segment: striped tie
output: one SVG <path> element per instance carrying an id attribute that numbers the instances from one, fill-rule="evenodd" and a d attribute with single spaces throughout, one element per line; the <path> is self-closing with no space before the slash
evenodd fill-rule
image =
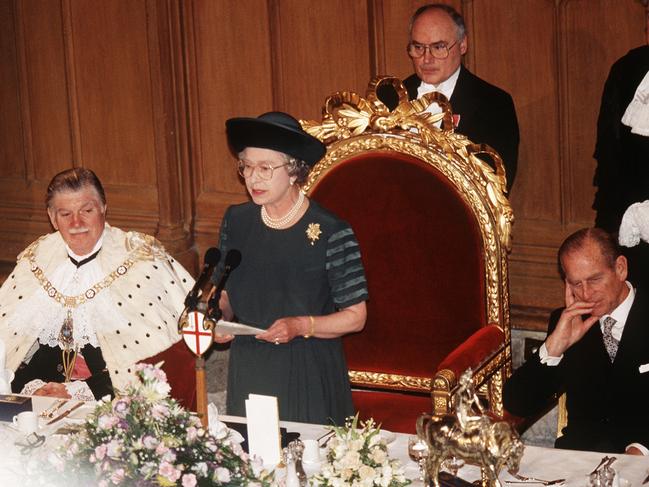
<path id="1" fill-rule="evenodd" d="M 611 362 L 613 362 L 615 358 L 618 347 L 619 342 L 613 337 L 611 331 L 616 322 L 616 320 L 609 316 L 603 320 L 603 338 L 604 344 L 610 358 Z"/>

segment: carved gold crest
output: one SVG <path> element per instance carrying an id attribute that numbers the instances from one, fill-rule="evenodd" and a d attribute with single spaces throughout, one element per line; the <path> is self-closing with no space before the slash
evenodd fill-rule
<path id="1" fill-rule="evenodd" d="M 318 223 L 310 223 L 307 228 L 306 233 L 307 237 L 310 241 L 311 245 L 313 246 L 316 240 L 318 240 L 320 235 L 322 232 L 320 228 L 320 224 Z"/>

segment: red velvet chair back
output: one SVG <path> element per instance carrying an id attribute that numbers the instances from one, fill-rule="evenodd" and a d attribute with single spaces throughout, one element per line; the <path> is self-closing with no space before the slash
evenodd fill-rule
<path id="1" fill-rule="evenodd" d="M 443 131 L 434 127 L 430 115 L 422 113 L 432 98 L 447 103 L 437 95 L 411 102 L 397 80 L 394 87 L 402 96 L 400 105 L 391 113 L 374 95 L 375 82 L 371 82 L 366 100 L 350 92 L 338 92 L 326 100 L 322 122 L 302 121 L 303 127 L 328 145 L 327 155 L 313 168 L 305 188 L 310 197 L 351 224 L 360 244 L 370 294 L 366 327 L 362 332 L 343 338 L 355 405 L 363 417 L 373 417 L 389 429 L 413 433 L 416 417 L 422 412 L 438 412 L 447 408 L 452 386 L 461 371 L 455 367 L 471 365 L 476 372 L 474 383 L 493 396 L 496 412 L 502 409 L 498 390 L 511 365 L 507 277 L 507 254 L 512 213 L 505 195 L 504 171 L 499 156 L 486 146 L 476 146 L 461 135 L 453 133 L 449 106 L 444 114 Z M 483 151 L 493 157 L 499 170 L 495 171 L 476 156 Z"/>
<path id="2" fill-rule="evenodd" d="M 339 162 L 311 191 L 311 197 L 350 223 L 360 243 L 369 286 L 368 318 L 364 332 L 346 337 L 344 342 L 349 369 L 371 372 L 387 372 L 409 376 L 432 377 L 442 359 L 479 328 L 486 324 L 486 307 L 484 285 L 484 266 L 481 237 L 475 216 L 456 190 L 436 168 L 425 162 L 408 155 L 391 152 L 371 151 Z"/>

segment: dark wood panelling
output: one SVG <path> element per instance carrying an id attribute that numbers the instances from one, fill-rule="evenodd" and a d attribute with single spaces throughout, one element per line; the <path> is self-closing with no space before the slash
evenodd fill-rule
<path id="1" fill-rule="evenodd" d="M 341 89 L 364 93 L 369 79 L 378 73 L 407 77 L 413 71 L 405 50 L 409 17 L 425 0 L 183 0 L 10 0 L 0 3 L 0 214 L 1 261 L 12 260 L 25 244 L 49 228 L 42 205 L 44 185 L 56 171 L 78 164 L 94 168 L 107 186 L 110 222 L 156 234 L 193 269 L 192 244 L 201 255 L 207 246 L 216 244 L 221 216 L 228 205 L 247 199 L 225 139 L 224 121 L 233 116 L 255 116 L 272 109 L 288 111 L 298 118 L 318 119 L 326 97 Z M 513 251 L 510 258 L 512 319 L 515 326 L 541 327 L 548 309 L 561 304 L 563 293 L 556 269 L 555 252 L 565 235 L 592 222 L 595 123 L 603 84 L 611 63 L 630 49 L 645 42 L 643 9 L 635 0 L 445 0 L 463 12 L 469 32 L 469 50 L 464 62 L 478 75 L 510 92 L 516 104 L 521 132 L 519 168 L 512 196 L 515 218 Z"/>
<path id="2" fill-rule="evenodd" d="M 20 67 L 18 60 L 15 25 L 16 21 L 16 13 L 12 2 L 0 2 L 0 107 L 0 132 L 2 139 L 0 146 L 0 179 L 5 180 L 13 180 L 24 177 L 25 168 L 24 163 L 25 157 L 22 141 L 22 124 L 19 100 L 19 71 Z"/>
<path id="3" fill-rule="evenodd" d="M 155 189 L 155 163 L 150 63 L 147 33 L 147 18 L 146 3 L 142 0 L 111 0 L 106 2 L 88 1 L 72 1 L 70 12 L 71 19 L 72 59 L 76 79 L 75 94 L 77 98 L 80 131 L 78 135 L 81 146 L 80 158 L 87 167 L 96 168 L 103 182 L 131 186 L 132 190 Z M 148 210 L 157 212 L 157 203 L 151 200 L 152 191 L 147 191 L 141 205 Z"/>
<path id="4" fill-rule="evenodd" d="M 51 175 L 69 166 L 72 161 L 72 154 L 69 113 L 68 108 L 68 93 L 66 87 L 65 57 L 62 13 L 59 3 L 46 0 L 20 2 L 20 18 L 22 26 L 22 42 L 24 46 L 24 57 L 22 61 L 25 67 L 24 98 L 23 112 L 29 124 L 24 127 L 30 148 L 31 160 L 26 159 L 29 179 L 40 182 L 43 186 L 48 183 Z"/>
<path id="5" fill-rule="evenodd" d="M 245 190 L 236 173 L 235 159 L 230 153 L 225 136 L 225 121 L 229 118 L 239 116 L 254 117 L 273 108 L 271 49 L 268 2 L 261 0 L 246 0 L 238 2 L 226 2 L 202 0 L 186 4 L 187 29 L 189 54 L 189 83 L 191 94 L 192 151 L 196 205 L 195 232 L 201 255 L 205 247 L 215 245 L 221 217 L 226 207 L 234 201 L 245 201 Z"/>
<path id="6" fill-rule="evenodd" d="M 528 0 L 524 2 L 504 2 L 497 0 L 485 0 L 480 2 L 474 2 L 471 11 L 472 36 L 469 48 L 473 53 L 475 60 L 474 71 L 484 79 L 508 91 L 513 97 L 517 111 L 521 137 L 518 169 L 514 187 L 511 195 L 517 221 L 514 231 L 517 242 L 521 241 L 518 223 L 522 218 L 538 220 L 559 220 L 561 213 L 558 109 L 560 105 L 558 89 L 555 14 L 554 5 L 546 0 Z M 531 10 L 535 15 L 528 15 Z M 543 186 L 537 183 L 542 180 Z"/>
<path id="7" fill-rule="evenodd" d="M 367 85 L 370 62 L 369 49 L 368 10 L 366 2 L 342 0 L 331 0 L 327 2 L 305 2 L 301 0 L 284 0 L 277 3 L 272 20 L 271 38 L 276 53 L 274 69 L 278 72 L 278 84 L 275 88 L 277 107 L 303 119 L 319 118 L 324 99 L 336 91 L 347 90 L 364 93 Z"/>

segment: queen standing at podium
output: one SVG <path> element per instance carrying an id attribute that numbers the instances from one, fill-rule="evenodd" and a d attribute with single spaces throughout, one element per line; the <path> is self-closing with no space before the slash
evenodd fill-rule
<path id="1" fill-rule="evenodd" d="M 305 422 L 342 424 L 345 418 L 354 412 L 347 369 L 341 341 L 342 335 L 362 331 L 366 320 L 367 285 L 359 246 L 352 229 L 348 224 L 306 197 L 300 188 L 312 167 L 325 155 L 326 148 L 319 140 L 307 134 L 292 116 L 280 112 L 269 112 L 254 118 L 233 118 L 226 122 L 228 141 L 238 157 L 238 171 L 245 183 L 251 201 L 229 207 L 224 216 L 220 233 L 220 249 L 223 256 L 231 248 L 242 252 L 241 264 L 230 276 L 220 302 L 224 318 L 265 329 L 258 336 L 216 336 L 215 341 L 223 343 L 231 340 L 227 400 L 228 414 L 245 415 L 245 401 L 250 393 L 278 396 L 280 419 Z"/>

